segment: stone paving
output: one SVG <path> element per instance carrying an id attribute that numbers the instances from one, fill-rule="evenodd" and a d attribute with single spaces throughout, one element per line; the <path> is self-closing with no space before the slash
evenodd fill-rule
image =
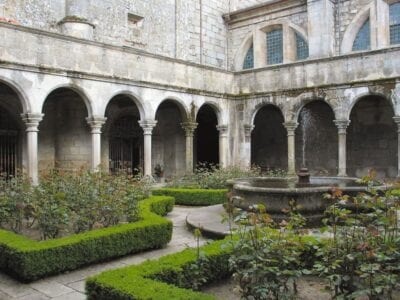
<path id="1" fill-rule="evenodd" d="M 23 284 L 0 272 L 0 300 L 46 300 L 50 299 L 59 300 L 81 300 L 86 299 L 84 287 L 85 285 L 85 278 L 103 272 L 103 271 L 141 263 L 148 259 L 155 259 L 165 255 L 181 251 L 187 247 L 194 247 L 196 242 L 191 232 L 187 230 L 186 223 L 186 217 L 189 213 L 199 209 L 191 207 L 175 206 L 174 210 L 167 216 L 174 223 L 172 240 L 166 248 L 144 252 L 128 256 L 108 262 L 89 266 L 75 271 L 47 278 L 28 284 Z M 206 240 L 202 239 L 200 244 L 204 244 Z"/>

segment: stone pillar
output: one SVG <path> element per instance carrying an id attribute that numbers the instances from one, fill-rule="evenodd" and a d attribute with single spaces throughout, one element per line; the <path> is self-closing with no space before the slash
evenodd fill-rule
<path id="1" fill-rule="evenodd" d="M 251 136 L 252 132 L 255 127 L 254 125 L 250 124 L 245 124 L 244 127 L 244 131 L 245 137 L 243 153 L 242 159 L 245 160 L 246 158 L 246 167 L 251 167 Z"/>
<path id="2" fill-rule="evenodd" d="M 185 130 L 186 142 L 186 173 L 189 174 L 193 173 L 193 142 L 194 132 L 197 127 L 198 123 L 194 122 L 185 122 L 181 124 L 183 129 Z"/>
<path id="3" fill-rule="evenodd" d="M 283 124 L 287 131 L 288 145 L 288 175 L 293 176 L 291 175 L 296 175 L 295 158 L 295 131 L 298 125 L 298 123 L 293 121 L 294 122 L 286 122 Z"/>
<path id="4" fill-rule="evenodd" d="M 152 175 L 152 132 L 154 127 L 156 126 L 157 122 L 156 120 L 145 120 L 143 121 L 139 121 L 139 125 L 143 128 L 144 142 L 144 171 L 143 169 L 144 176 L 151 177 Z"/>
<path id="5" fill-rule="evenodd" d="M 398 152 L 397 156 L 398 162 L 398 177 L 400 177 L 400 116 L 397 116 L 393 117 L 393 118 L 398 127 Z"/>
<path id="6" fill-rule="evenodd" d="M 101 129 L 105 122 L 106 122 L 106 118 L 100 117 L 92 117 L 86 119 L 88 123 L 91 128 L 92 143 L 91 158 L 91 170 L 94 171 L 98 171 L 101 164 L 101 133 L 102 133 Z"/>
<path id="7" fill-rule="evenodd" d="M 228 163 L 228 126 L 226 125 L 218 125 L 217 127 L 216 125 L 218 132 L 219 130 L 219 163 L 220 167 L 225 168 L 227 167 Z"/>
<path id="8" fill-rule="evenodd" d="M 343 119 L 345 120 L 334 120 L 334 122 L 338 129 L 338 176 L 347 176 L 347 164 L 346 166 L 347 159 L 346 148 L 347 150 L 346 141 L 347 128 L 349 125 L 351 120 L 347 120 Z"/>
<path id="9" fill-rule="evenodd" d="M 44 114 L 38 114 L 29 113 L 21 115 L 22 119 L 26 126 L 27 150 L 27 172 L 32 184 L 36 186 L 39 182 L 38 169 L 38 127 L 40 122 L 43 118 Z"/>

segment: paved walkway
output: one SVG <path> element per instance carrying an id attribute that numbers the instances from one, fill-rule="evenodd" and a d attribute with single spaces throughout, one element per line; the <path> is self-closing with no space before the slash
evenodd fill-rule
<path id="1" fill-rule="evenodd" d="M 148 259 L 154 259 L 169 254 L 181 251 L 187 247 L 194 247 L 196 242 L 191 232 L 187 231 L 185 218 L 189 213 L 199 209 L 198 208 L 175 206 L 174 210 L 167 216 L 174 223 L 172 240 L 166 248 L 144 252 L 114 260 L 110 262 L 90 266 L 78 270 L 37 281 L 29 284 L 22 284 L 6 275 L 0 272 L 0 300 L 45 300 L 49 299 L 60 300 L 81 300 L 86 299 L 84 291 L 85 278 L 102 272 L 106 270 L 114 269 L 130 265 L 138 264 Z M 206 243 L 203 238 L 201 244 Z"/>

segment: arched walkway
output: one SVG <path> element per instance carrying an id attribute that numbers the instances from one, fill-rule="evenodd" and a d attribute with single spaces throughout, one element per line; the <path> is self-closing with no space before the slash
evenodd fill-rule
<path id="1" fill-rule="evenodd" d="M 39 126 L 39 169 L 44 170 L 54 168 L 59 168 L 69 170 L 75 170 L 83 167 L 89 169 L 91 158 L 91 137 L 90 128 L 87 122 L 88 112 L 84 101 L 77 93 L 68 88 L 59 88 L 51 93 L 46 99 L 43 108 L 44 117 Z"/>
<path id="2" fill-rule="evenodd" d="M 206 104 L 201 107 L 197 115 L 196 121 L 198 124 L 196 131 L 195 138 L 195 159 L 198 165 L 215 165 L 219 164 L 219 134 L 217 129 L 218 121 L 217 116 L 214 110 L 211 106 Z"/>
<path id="3" fill-rule="evenodd" d="M 135 174 L 143 170 L 143 131 L 139 124 L 140 116 L 139 109 L 130 97 L 123 95 L 116 95 L 108 104 L 105 115 L 107 119 L 103 132 L 102 143 L 102 163 L 110 172 L 115 173 L 123 171 L 129 174 Z"/>
<path id="4" fill-rule="evenodd" d="M 288 165 L 287 158 L 287 134 L 283 124 L 284 122 L 284 118 L 279 108 L 273 105 L 266 105 L 258 111 L 254 119 L 254 128 L 252 132 L 251 143 L 251 164 L 254 165 L 260 166 L 262 170 L 287 170 Z"/>
<path id="5" fill-rule="evenodd" d="M 0 172 L 1 176 L 9 177 L 10 176 L 15 176 L 18 171 L 22 169 L 22 165 L 23 149 L 22 145 L 25 138 L 24 134 L 24 125 L 21 119 L 20 115 L 23 111 L 20 99 L 13 89 L 4 83 L 0 83 Z"/>
<path id="6" fill-rule="evenodd" d="M 338 163 L 338 136 L 337 129 L 334 123 L 335 116 L 330 106 L 322 100 L 315 100 L 305 105 L 300 111 L 298 119 L 299 124 L 296 130 L 296 169 L 303 167 L 307 167 L 313 175 L 336 175 Z"/>
<path id="7" fill-rule="evenodd" d="M 156 116 L 157 124 L 153 131 L 153 143 L 152 158 L 153 170 L 158 165 L 161 167 L 164 177 L 178 176 L 185 173 L 185 135 L 181 124 L 185 118 L 181 113 L 185 110 L 179 107 L 177 102 L 170 100 L 166 100 L 159 106 L 156 112 Z"/>
<path id="8" fill-rule="evenodd" d="M 351 122 L 347 132 L 347 149 L 348 154 L 347 158 L 348 174 L 352 176 L 362 177 L 368 174 L 369 169 L 374 169 L 380 178 L 397 176 L 397 128 L 395 123 L 392 119 L 394 115 L 393 109 L 389 101 L 379 96 L 365 96 L 356 103 L 351 112 L 350 117 Z"/>

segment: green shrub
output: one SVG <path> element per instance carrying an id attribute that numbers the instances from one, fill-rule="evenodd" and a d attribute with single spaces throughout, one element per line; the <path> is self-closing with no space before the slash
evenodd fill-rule
<path id="1" fill-rule="evenodd" d="M 86 280 L 86 291 L 89 300 L 99 300 L 112 299 L 117 300 L 124 299 L 181 299 L 206 300 L 215 299 L 212 295 L 208 295 L 186 289 L 192 286 L 193 275 L 191 266 L 197 261 L 197 250 L 189 248 L 181 252 L 166 256 L 157 260 L 147 261 L 139 265 L 106 272 Z M 229 247 L 221 247 L 227 241 L 218 241 L 201 248 L 201 250 L 208 258 L 206 262 L 207 274 L 206 282 L 210 282 L 225 278 L 230 275 L 228 264 L 229 252 Z"/>
<path id="2" fill-rule="evenodd" d="M 59 237 L 63 233 L 78 233 L 98 228 L 113 226 L 125 220 L 134 221 L 138 219 L 138 201 L 145 198 L 148 194 L 149 186 L 148 182 L 139 177 L 134 177 L 123 174 L 112 175 L 106 172 L 91 172 L 82 170 L 77 172 L 64 172 L 57 170 L 53 170 L 46 174 L 42 174 L 40 184 L 33 188 L 27 179 L 22 176 L 0 180 L 0 215 L 1 219 L 0 226 L 6 229 L 10 229 L 17 233 L 21 233 L 23 229 L 34 226 L 40 233 L 42 239 L 46 239 Z"/>
<path id="3" fill-rule="evenodd" d="M 209 166 L 198 166 L 193 174 L 187 175 L 183 178 L 173 178 L 168 186 L 175 188 L 188 188 L 211 189 L 223 189 L 227 188 L 226 182 L 230 179 L 250 177 L 255 177 L 260 176 L 261 172 L 260 169 L 255 167 L 251 168 L 243 168 L 235 166 L 224 168 L 220 168 L 214 164 Z"/>
<path id="4" fill-rule="evenodd" d="M 0 269 L 5 272 L 23 281 L 30 281 L 69 270 L 73 270 L 85 265 L 145 250 L 163 247 L 170 241 L 172 234 L 172 222 L 154 213 L 165 214 L 172 209 L 174 202 L 173 197 L 152 197 L 140 202 L 140 221 L 86 232 L 62 238 L 38 242 L 5 230 L 0 230 Z"/>
<path id="5" fill-rule="evenodd" d="M 154 190 L 152 195 L 160 195 L 171 196 L 175 198 L 175 204 L 193 206 L 207 206 L 211 205 L 222 204 L 227 201 L 227 195 L 228 190 L 224 189 L 193 189 L 171 188 L 161 188 L 163 189 Z"/>

